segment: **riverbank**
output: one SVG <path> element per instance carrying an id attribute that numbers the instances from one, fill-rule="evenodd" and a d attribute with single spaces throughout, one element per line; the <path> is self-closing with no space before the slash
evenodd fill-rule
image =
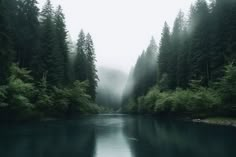
<path id="1" fill-rule="evenodd" d="M 203 123 L 216 125 L 231 126 L 236 127 L 236 118 L 220 117 L 210 117 L 212 118 L 198 119 L 194 119 L 191 121 L 198 123 Z"/>

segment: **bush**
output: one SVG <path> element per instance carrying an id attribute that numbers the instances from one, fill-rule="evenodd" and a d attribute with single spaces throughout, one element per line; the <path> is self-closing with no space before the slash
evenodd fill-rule
<path id="1" fill-rule="evenodd" d="M 88 83 L 87 81 L 83 82 L 77 81 L 76 80 L 71 88 L 58 89 L 60 88 L 54 87 L 53 94 L 54 110 L 57 115 L 60 114 L 66 114 L 68 115 L 78 113 L 98 113 L 99 111 L 99 107 L 95 104 L 92 103 L 91 98 L 87 93 Z"/>
<path id="2" fill-rule="evenodd" d="M 229 109 L 233 109 L 231 108 L 234 107 L 236 103 L 236 66 L 232 63 L 225 67 L 225 74 L 223 78 L 217 83 L 217 85 L 219 92 L 220 93 L 223 100 L 229 106 L 225 106 Z"/>
<path id="3" fill-rule="evenodd" d="M 75 81 L 72 87 L 68 88 L 64 88 L 52 87 L 47 85 L 46 77 L 43 77 L 41 81 L 35 86 L 33 78 L 29 75 L 30 71 L 20 68 L 15 64 L 13 64 L 10 69 L 11 69 L 10 77 L 8 79 L 8 83 L 4 86 L 0 86 L 0 110 L 2 118 L 8 117 L 12 120 L 28 120 L 32 118 L 55 117 L 61 117 L 68 116 L 73 114 L 82 113 L 99 113 L 99 107 L 95 104 L 92 103 L 91 98 L 87 93 L 88 83 L 87 81 L 83 82 Z"/>
<path id="4" fill-rule="evenodd" d="M 185 90 L 181 89 L 178 89 L 174 91 L 164 92 L 160 92 L 159 88 L 157 87 L 154 88 L 148 92 L 148 94 L 142 97 L 138 98 L 138 104 L 135 106 L 138 106 L 138 112 L 143 113 L 143 112 L 148 113 L 162 113 L 183 114 L 194 114 L 203 113 L 203 114 L 212 112 L 218 108 L 221 103 L 221 99 L 216 91 L 209 88 L 205 88 L 201 87 L 192 89 Z"/>
<path id="5" fill-rule="evenodd" d="M 215 83 L 211 83 L 211 87 L 201 87 L 201 81 L 197 80 L 192 81 L 189 88 L 185 90 L 181 89 L 177 89 L 174 91 L 168 91 L 168 87 L 166 85 L 168 82 L 168 76 L 163 74 L 162 80 L 159 82 L 160 88 L 156 87 L 153 88 L 144 96 L 137 98 L 137 103 L 135 99 L 129 102 L 129 103 L 125 109 L 130 112 L 147 113 L 163 113 L 196 115 L 222 114 L 230 114 L 234 115 L 236 112 L 236 67 L 233 63 L 225 67 L 225 75 L 219 81 Z"/>
<path id="6" fill-rule="evenodd" d="M 10 115 L 9 114 L 10 118 L 22 119 L 26 119 L 31 116 L 34 108 L 34 106 L 31 102 L 31 100 L 35 92 L 35 87 L 33 83 L 31 81 L 33 80 L 31 76 L 29 75 L 30 71 L 28 71 L 25 69 L 21 69 L 15 64 L 13 64 L 10 68 L 10 76 L 8 79 L 8 84 L 0 87 L 0 101 L 4 104 L 8 104 L 3 107 L 8 110 Z"/>

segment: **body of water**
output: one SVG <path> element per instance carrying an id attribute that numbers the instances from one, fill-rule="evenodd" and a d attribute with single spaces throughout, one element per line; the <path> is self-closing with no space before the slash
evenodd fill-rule
<path id="1" fill-rule="evenodd" d="M 112 115 L 95 115 L 93 116 L 84 116 L 76 120 L 64 120 L 39 122 L 30 124 L 4 125 L 0 125 L 0 156 L 3 157 L 236 157 L 236 128 L 203 124 L 197 123 L 158 119 L 151 116 Z"/>

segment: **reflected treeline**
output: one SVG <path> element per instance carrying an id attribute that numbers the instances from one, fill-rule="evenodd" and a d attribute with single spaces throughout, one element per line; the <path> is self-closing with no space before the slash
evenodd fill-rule
<path id="1" fill-rule="evenodd" d="M 72 121 L 65 122 L 54 122 L 47 123 L 43 123 L 39 125 L 34 125 L 11 127 L 6 127 L 0 129 L 0 152 L 1 156 L 6 157 L 11 157 L 15 156 L 24 157 L 79 157 L 77 156 L 86 157 L 93 157 L 95 153 L 95 132 L 93 126 L 89 126 L 83 127 L 84 123 Z"/>
<path id="2" fill-rule="evenodd" d="M 236 143 L 235 128 L 208 125 L 188 122 L 173 121 L 164 119 L 158 120 L 150 116 L 111 115 L 98 115 L 94 116 L 84 116 L 77 120 L 58 121 L 42 122 L 37 124 L 12 126 L 0 126 L 0 156 L 3 157 L 235 157 L 236 152 L 235 145 Z"/>
<path id="3" fill-rule="evenodd" d="M 234 148 L 236 137 L 234 136 L 235 132 L 235 129 L 215 126 L 210 126 L 199 124 L 194 124 L 186 122 L 182 122 L 163 120 L 155 120 L 151 117 L 138 117 L 134 118 L 130 118 L 127 122 L 124 127 L 124 133 L 127 137 L 129 143 L 134 157 L 141 157 L 148 156 L 152 157 L 156 156 L 165 157 L 181 157 L 185 156 L 198 157 L 207 157 L 211 156 L 218 157 L 227 157 L 234 156 L 236 152 Z"/>

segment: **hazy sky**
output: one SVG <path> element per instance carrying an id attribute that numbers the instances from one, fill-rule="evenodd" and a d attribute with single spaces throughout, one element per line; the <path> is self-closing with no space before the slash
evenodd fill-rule
<path id="1" fill-rule="evenodd" d="M 135 63 L 138 56 L 141 54 L 142 50 L 146 48 L 152 36 L 154 36 L 159 46 L 160 35 L 165 21 L 167 21 L 171 27 L 172 26 L 175 18 L 181 8 L 184 12 L 188 12 L 190 5 L 196 0 L 51 0 L 54 6 L 61 5 L 66 17 L 66 25 L 74 42 L 76 41 L 80 30 L 83 28 L 85 32 L 89 32 L 92 36 L 94 41 L 97 59 L 97 66 L 108 66 L 112 68 L 119 69 L 128 72 Z M 40 7 L 44 4 L 46 0 L 38 0 Z"/>

